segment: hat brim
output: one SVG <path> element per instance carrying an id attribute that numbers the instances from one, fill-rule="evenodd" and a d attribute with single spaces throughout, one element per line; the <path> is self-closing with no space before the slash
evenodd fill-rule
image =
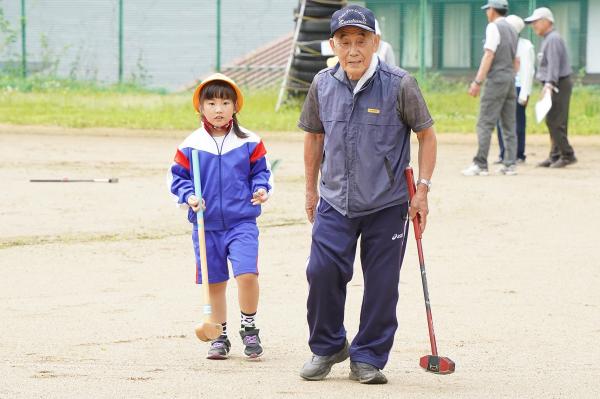
<path id="1" fill-rule="evenodd" d="M 230 79 L 223 75 L 219 74 L 214 74 L 209 77 L 197 86 L 194 92 L 193 97 L 193 105 L 195 110 L 200 114 L 200 93 L 204 86 L 209 83 L 216 81 L 220 81 L 224 82 L 228 84 L 233 88 L 236 93 L 237 98 L 236 107 L 236 112 L 240 112 L 242 108 L 244 103 L 244 99 L 243 94 L 237 84 Z"/>
<path id="2" fill-rule="evenodd" d="M 488 8 L 492 8 L 500 10 L 508 10 L 508 8 L 506 7 L 499 8 L 497 7 L 493 7 L 492 5 L 488 4 L 485 5 L 480 8 L 483 10 L 487 10 Z"/>
<path id="3" fill-rule="evenodd" d="M 543 18 L 541 17 L 535 17 L 531 16 L 526 18 L 525 17 L 524 22 L 527 24 L 529 24 L 541 19 Z"/>
<path id="4" fill-rule="evenodd" d="M 337 31 L 346 27 L 353 26 L 369 32 L 375 33 L 375 29 L 373 29 L 365 25 L 361 24 L 357 24 L 349 23 L 350 24 L 346 24 L 340 27 L 333 32 L 331 33 L 330 37 L 333 37 Z"/>

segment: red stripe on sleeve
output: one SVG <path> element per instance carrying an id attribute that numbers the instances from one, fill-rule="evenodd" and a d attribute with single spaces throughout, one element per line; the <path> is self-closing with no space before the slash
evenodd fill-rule
<path id="1" fill-rule="evenodd" d="M 181 166 L 188 170 L 190 170 L 189 160 L 186 157 L 181 150 L 178 149 L 174 159 L 175 162 Z"/>
<path id="2" fill-rule="evenodd" d="M 250 160 L 251 164 L 255 162 L 266 154 L 266 150 L 262 141 L 260 141 L 258 145 L 255 148 L 251 156 Z"/>

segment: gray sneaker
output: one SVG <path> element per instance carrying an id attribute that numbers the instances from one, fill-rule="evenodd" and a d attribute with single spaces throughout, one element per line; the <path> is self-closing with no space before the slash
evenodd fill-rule
<path id="1" fill-rule="evenodd" d="M 387 384 L 387 379 L 383 373 L 378 369 L 376 367 L 366 363 L 350 361 L 350 370 L 349 378 L 352 380 L 357 381 L 363 384 Z"/>
<path id="2" fill-rule="evenodd" d="M 221 336 L 211 342 L 211 346 L 209 350 L 206 358 L 213 360 L 222 360 L 227 359 L 231 346 L 230 342 L 227 337 Z"/>
<path id="3" fill-rule="evenodd" d="M 514 163 L 513 165 L 509 165 L 509 166 L 504 165 L 497 171 L 500 173 L 507 176 L 512 176 L 517 175 L 516 165 Z"/>
<path id="4" fill-rule="evenodd" d="M 488 176 L 489 172 L 488 173 L 488 169 L 484 169 L 474 163 L 470 165 L 461 172 L 464 176 Z"/>
<path id="5" fill-rule="evenodd" d="M 345 340 L 344 346 L 340 351 L 332 355 L 326 356 L 313 355 L 309 361 L 305 363 L 299 375 L 306 380 L 317 381 L 324 379 L 329 373 L 333 365 L 341 362 L 345 360 L 349 357 L 348 342 Z"/>
<path id="6" fill-rule="evenodd" d="M 260 357 L 263 353 L 263 349 L 260 344 L 261 342 L 259 336 L 259 329 L 255 329 L 247 331 L 243 330 L 240 330 L 240 334 L 242 341 L 245 346 L 244 353 L 248 358 L 254 359 Z"/>

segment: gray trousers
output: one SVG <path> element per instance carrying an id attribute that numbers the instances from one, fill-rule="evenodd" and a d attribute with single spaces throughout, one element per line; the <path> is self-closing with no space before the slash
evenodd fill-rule
<path id="1" fill-rule="evenodd" d="M 571 161 L 574 157 L 574 151 L 568 141 L 568 121 L 569 107 L 573 84 L 570 76 L 559 79 L 558 86 L 559 93 L 552 93 L 552 106 L 546 117 L 546 122 L 551 138 L 551 149 L 549 157 L 551 161 L 555 161 L 561 158 Z"/>
<path id="2" fill-rule="evenodd" d="M 516 163 L 517 142 L 516 131 L 516 92 L 514 84 L 514 80 L 506 81 L 496 81 L 489 79 L 484 83 L 480 104 L 480 110 L 477 124 L 478 146 L 478 150 L 473 162 L 483 169 L 488 169 L 488 157 L 490 146 L 491 138 L 497 122 L 499 122 L 502 132 L 502 136 L 505 148 L 503 163 L 508 166 L 512 165 Z"/>

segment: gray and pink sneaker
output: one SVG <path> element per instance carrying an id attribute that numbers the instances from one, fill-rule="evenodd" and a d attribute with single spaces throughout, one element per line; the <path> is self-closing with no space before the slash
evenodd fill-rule
<path id="1" fill-rule="evenodd" d="M 245 346 L 244 353 L 248 358 L 253 359 L 260 357 L 263 353 L 263 349 L 260 344 L 261 342 L 259 336 L 259 329 L 245 330 L 240 330 L 240 334 L 242 341 Z"/>
<path id="2" fill-rule="evenodd" d="M 211 346 L 209 350 L 206 358 L 213 360 L 222 360 L 227 359 L 231 346 L 230 342 L 227 337 L 221 336 L 211 342 Z"/>

